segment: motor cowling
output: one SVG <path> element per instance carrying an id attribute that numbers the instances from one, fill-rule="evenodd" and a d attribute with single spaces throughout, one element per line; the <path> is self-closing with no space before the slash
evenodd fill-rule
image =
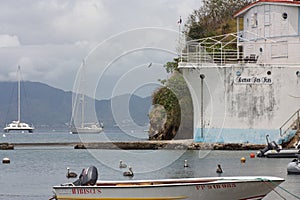
<path id="1" fill-rule="evenodd" d="M 274 141 L 270 142 L 272 143 L 268 143 L 268 146 L 269 150 L 274 150 L 279 151 L 280 149 L 276 142 Z"/>
<path id="2" fill-rule="evenodd" d="M 257 153 L 257 157 L 262 157 L 266 156 L 264 155 L 269 149 L 268 145 L 267 147 L 263 148 L 265 149 L 259 150 L 259 152 Z"/>
<path id="3" fill-rule="evenodd" d="M 91 166 L 87 168 L 82 170 L 82 172 L 79 177 L 80 178 L 73 183 L 73 184 L 77 186 L 81 185 L 82 186 L 91 185 L 95 185 L 98 179 L 98 172 L 96 167 L 95 166 Z"/>

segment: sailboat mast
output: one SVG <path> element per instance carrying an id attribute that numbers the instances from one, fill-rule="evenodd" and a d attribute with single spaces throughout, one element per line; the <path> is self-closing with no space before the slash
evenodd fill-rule
<path id="1" fill-rule="evenodd" d="M 81 126 L 83 129 L 84 125 L 84 119 L 85 121 L 84 116 L 85 115 L 84 112 L 85 96 L 82 92 L 82 98 L 81 96 L 82 100 L 81 98 L 82 109 L 81 107 L 82 110 L 81 115 L 82 113 L 81 120 Z"/>
<path id="2" fill-rule="evenodd" d="M 81 91 L 82 89 L 81 94 L 82 94 L 81 99 L 82 106 L 81 109 L 81 115 L 82 113 L 81 120 L 81 125 L 83 129 L 85 125 L 85 93 L 84 95 L 85 89 L 85 59 L 83 59 L 82 70 L 81 85 L 82 83 Z"/>
<path id="3" fill-rule="evenodd" d="M 20 104 L 21 104 L 20 95 L 21 94 L 20 87 L 20 66 L 18 66 L 18 73 L 17 71 L 18 75 L 18 120 L 20 123 L 21 118 L 20 120 L 21 117 Z"/>

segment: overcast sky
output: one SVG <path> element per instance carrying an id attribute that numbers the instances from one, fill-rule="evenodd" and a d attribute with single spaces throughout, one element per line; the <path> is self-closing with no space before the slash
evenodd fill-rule
<path id="1" fill-rule="evenodd" d="M 84 68 L 86 86 L 91 92 L 96 93 L 98 99 L 107 98 L 115 94 L 131 92 L 139 92 L 153 84 L 157 84 L 157 79 L 167 77 L 161 66 L 175 57 L 178 46 L 179 27 L 177 23 L 180 15 L 184 23 L 193 10 L 201 7 L 201 0 L 62 0 L 28 0 L 24 1 L 14 0 L 0 0 L 0 81 L 15 81 L 17 66 L 20 65 L 22 70 L 22 80 L 38 81 L 68 91 L 76 89 L 76 82 L 82 80 L 79 75 L 80 69 Z"/>

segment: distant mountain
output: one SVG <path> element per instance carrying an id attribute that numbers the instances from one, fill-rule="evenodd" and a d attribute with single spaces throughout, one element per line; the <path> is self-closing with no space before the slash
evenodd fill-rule
<path id="1" fill-rule="evenodd" d="M 31 123 L 37 128 L 67 128 L 67 124 L 70 122 L 72 110 L 72 92 L 68 91 L 68 92 L 50 86 L 43 83 L 37 82 L 24 81 L 21 85 L 21 119 L 29 124 Z M 144 98 L 134 95 L 128 95 L 115 96 L 113 99 L 105 100 L 95 100 L 95 106 L 98 118 L 98 119 L 104 123 L 105 128 L 109 129 L 110 128 L 116 127 L 116 124 L 124 123 L 128 120 L 128 115 L 124 115 L 121 113 L 129 113 L 129 115 L 135 123 L 141 126 L 142 125 L 148 124 L 148 113 L 151 106 L 151 97 Z M 17 82 L 0 82 L 0 94 L 2 94 L 0 98 L 0 127 L 4 127 L 6 123 L 8 123 L 13 120 L 17 120 Z M 112 104 L 114 109 L 111 109 Z"/>

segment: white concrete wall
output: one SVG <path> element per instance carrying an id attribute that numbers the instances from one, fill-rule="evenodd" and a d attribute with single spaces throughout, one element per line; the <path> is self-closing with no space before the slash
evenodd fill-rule
<path id="1" fill-rule="evenodd" d="M 250 63 L 247 66 L 235 65 L 223 67 L 205 67 L 194 69 L 183 68 L 184 76 L 189 85 L 193 100 L 194 110 L 194 124 L 195 128 L 201 128 L 200 108 L 201 104 L 201 87 L 200 74 L 205 74 L 205 87 L 203 88 L 204 94 L 203 101 L 205 110 L 204 113 L 205 128 L 227 128 L 231 129 L 235 128 L 244 129 L 267 129 L 271 130 L 278 129 L 294 112 L 300 108 L 300 77 L 296 76 L 296 71 L 300 71 L 300 67 L 275 66 L 257 67 L 253 67 Z M 255 77 L 261 79 L 266 78 L 271 81 L 267 83 L 253 83 L 253 81 L 246 83 L 239 83 L 237 80 L 237 74 L 238 70 L 241 74 L 240 78 L 251 78 Z M 271 75 L 267 75 L 268 71 L 270 71 Z"/>
<path id="2" fill-rule="evenodd" d="M 298 29 L 299 22 L 298 21 L 299 10 L 297 6 L 293 6 L 268 4 L 262 4 L 254 7 L 247 12 L 244 17 L 244 30 L 245 32 L 243 36 L 246 40 L 250 40 L 252 41 L 243 43 L 244 49 L 244 57 L 253 54 L 258 55 L 260 63 L 276 64 L 285 63 L 283 64 L 290 63 L 290 64 L 299 63 L 300 57 L 296 52 L 298 52 L 300 48 Z M 282 14 L 287 13 L 287 19 L 283 19 Z"/>

